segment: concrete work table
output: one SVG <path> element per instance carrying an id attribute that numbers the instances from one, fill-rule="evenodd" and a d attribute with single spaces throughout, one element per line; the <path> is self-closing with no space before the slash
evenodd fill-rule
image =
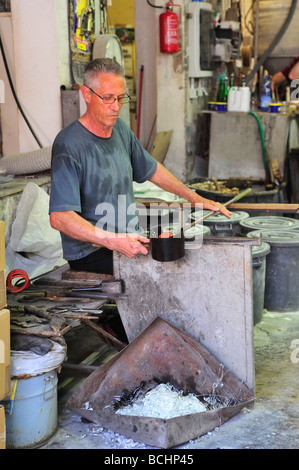
<path id="1" fill-rule="evenodd" d="M 261 244 L 259 239 L 240 238 L 205 238 L 203 244 L 196 249 L 186 249 L 185 258 L 171 262 L 160 262 L 153 260 L 151 254 L 130 259 L 114 251 L 114 262 L 115 278 L 124 280 L 126 300 L 117 300 L 117 306 L 128 338 L 130 342 L 139 334 L 158 316 L 184 331 L 200 342 L 226 367 L 231 371 L 252 390 L 254 390 L 253 322 L 252 263 L 251 246 Z"/>

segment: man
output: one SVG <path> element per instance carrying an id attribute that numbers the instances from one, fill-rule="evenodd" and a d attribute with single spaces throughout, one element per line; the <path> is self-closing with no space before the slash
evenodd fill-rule
<path id="1" fill-rule="evenodd" d="M 140 183 L 148 180 L 167 191 L 174 193 L 192 203 L 202 203 L 204 208 L 221 212 L 229 218 L 230 212 L 219 203 L 204 199 L 188 188 L 144 150 L 135 136 L 124 122 L 118 118 L 121 106 L 130 100 L 125 91 L 125 81 L 123 68 L 112 59 L 96 59 L 87 65 L 84 74 L 84 83 L 80 89 L 87 104 L 87 111 L 81 118 L 60 131 L 53 144 L 52 159 L 52 181 L 50 199 L 50 225 L 61 232 L 64 258 L 69 262 L 71 269 L 113 274 L 113 261 L 112 252 L 115 250 L 131 258 L 139 254 L 145 255 L 149 252 L 145 245 L 150 240 L 138 233 L 133 223 L 136 219 L 133 186 L 133 180 Z"/>
<path id="2" fill-rule="evenodd" d="M 295 79 L 299 79 L 299 55 L 292 60 L 290 64 L 283 69 L 272 76 L 271 81 L 271 85 L 272 93 L 283 81 L 287 80 L 290 82 Z"/>

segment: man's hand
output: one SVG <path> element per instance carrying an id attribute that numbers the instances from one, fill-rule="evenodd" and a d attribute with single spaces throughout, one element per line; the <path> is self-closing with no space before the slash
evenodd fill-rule
<path id="1" fill-rule="evenodd" d="M 200 203 L 204 204 L 203 205 L 203 209 L 207 209 L 213 211 L 217 211 L 229 218 L 230 218 L 231 212 L 222 204 L 218 202 L 213 201 L 206 199 L 201 199 Z"/>
<path id="2" fill-rule="evenodd" d="M 96 233 L 99 237 L 99 245 L 104 246 L 111 250 L 117 251 L 121 253 L 130 258 L 134 258 L 135 256 L 140 254 L 144 255 L 148 255 L 148 247 L 145 245 L 149 245 L 150 241 L 148 238 L 142 236 L 137 233 L 120 233 L 104 232 L 101 230 L 96 229 Z"/>
<path id="3" fill-rule="evenodd" d="M 227 217 L 230 218 L 231 212 L 227 210 L 225 206 L 220 203 L 209 200 L 200 196 L 194 191 L 189 188 L 180 181 L 171 173 L 163 166 L 158 162 L 156 171 L 150 179 L 150 181 L 166 191 L 171 192 L 192 203 L 196 203 L 203 204 L 203 209 L 207 209 L 220 212 Z"/>

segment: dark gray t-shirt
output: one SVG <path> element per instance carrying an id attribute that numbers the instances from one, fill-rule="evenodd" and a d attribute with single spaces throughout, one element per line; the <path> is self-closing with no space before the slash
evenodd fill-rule
<path id="1" fill-rule="evenodd" d="M 137 230 L 138 222 L 136 215 L 133 185 L 133 181 L 141 183 L 151 178 L 157 167 L 157 161 L 147 152 L 143 148 L 133 133 L 123 121 L 118 119 L 114 127 L 110 138 L 100 138 L 89 131 L 77 120 L 62 130 L 57 136 L 53 144 L 51 169 L 52 177 L 50 197 L 50 212 L 74 211 L 93 224 L 101 228 L 115 232 L 132 232 Z M 91 243 L 82 242 L 61 234 L 64 258 L 68 260 L 75 260 L 86 256 L 96 249 Z"/>

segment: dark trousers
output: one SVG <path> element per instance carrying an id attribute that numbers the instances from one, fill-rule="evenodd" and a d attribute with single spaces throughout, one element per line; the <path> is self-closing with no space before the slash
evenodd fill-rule
<path id="1" fill-rule="evenodd" d="M 90 254 L 83 258 L 77 260 L 69 261 L 70 269 L 77 271 L 85 271 L 103 274 L 109 274 L 113 275 L 113 252 L 104 247 Z"/>

